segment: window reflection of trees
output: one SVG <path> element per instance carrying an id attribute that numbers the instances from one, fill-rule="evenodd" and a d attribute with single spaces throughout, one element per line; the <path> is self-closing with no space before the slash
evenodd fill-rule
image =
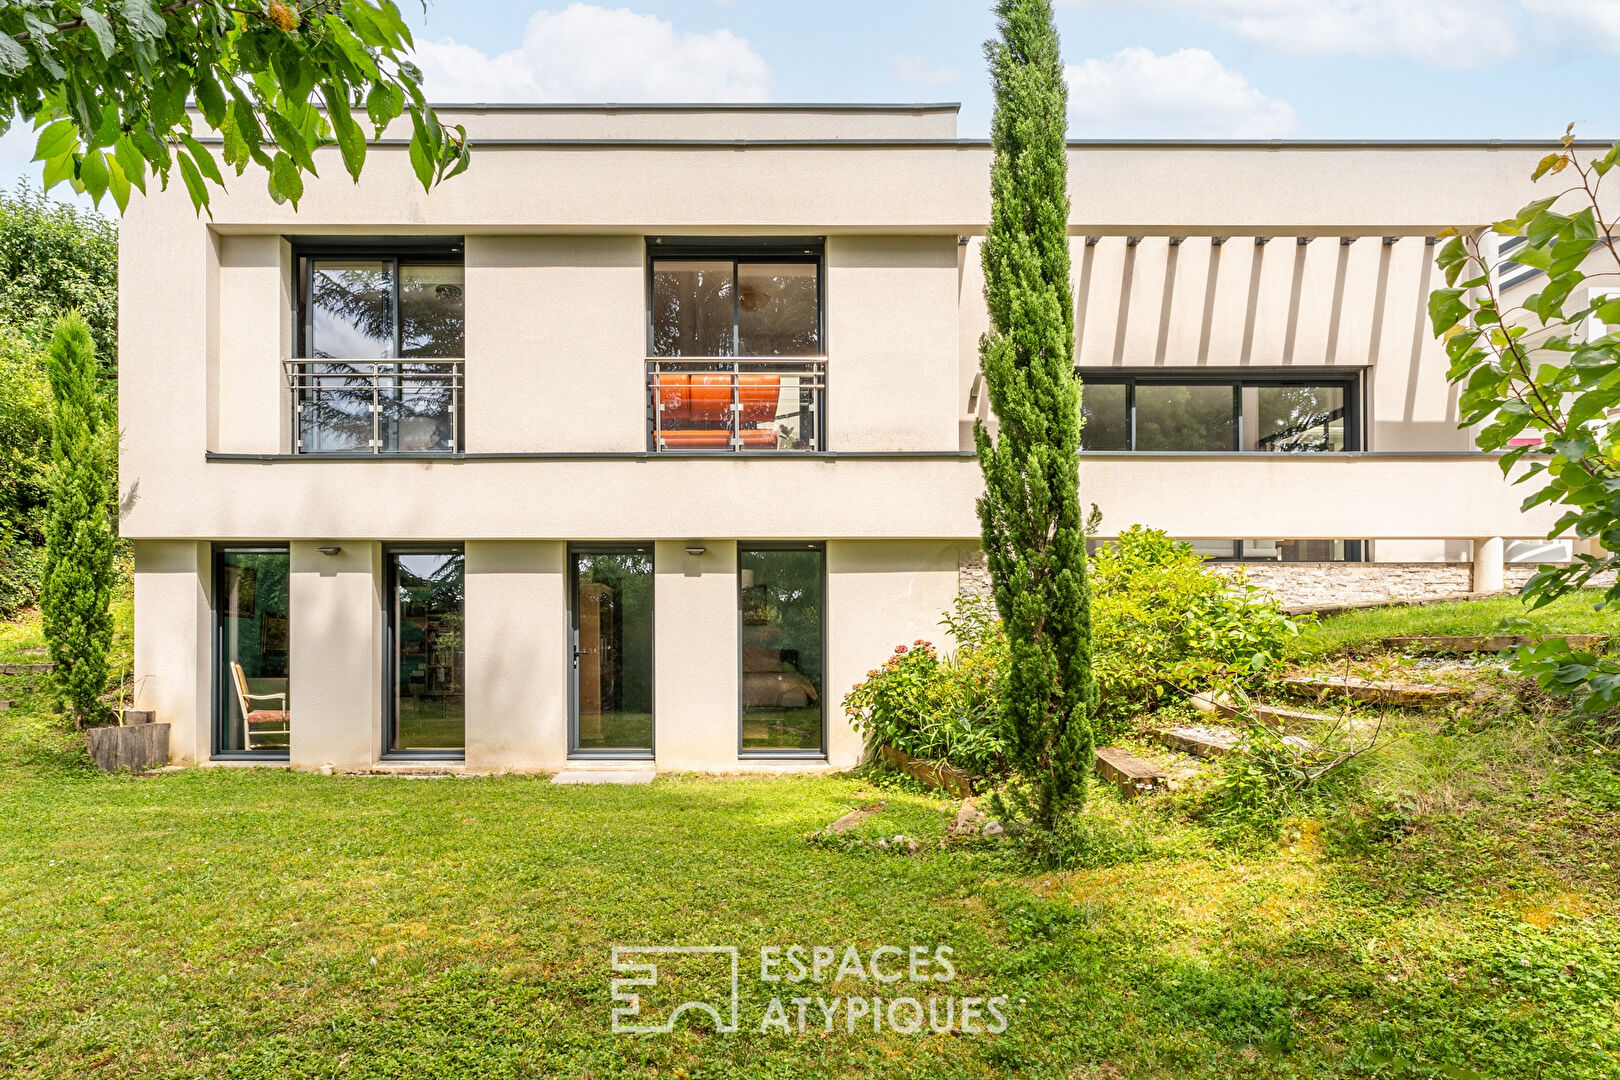
<path id="1" fill-rule="evenodd" d="M 1343 389 L 1339 387 L 1274 386 L 1260 388 L 1258 396 L 1260 416 L 1258 450 L 1277 452 L 1333 452 L 1344 450 L 1344 422 L 1346 414 Z"/>
<path id="2" fill-rule="evenodd" d="M 329 362 L 309 365 L 301 395 L 301 440 L 306 451 L 373 450 L 373 405 L 377 406 L 375 433 L 382 451 L 455 451 L 456 367 L 444 364 L 358 363 L 354 361 L 406 358 L 460 358 L 464 351 L 465 312 L 462 267 L 452 263 L 314 261 L 310 267 L 308 312 L 312 358 Z"/>

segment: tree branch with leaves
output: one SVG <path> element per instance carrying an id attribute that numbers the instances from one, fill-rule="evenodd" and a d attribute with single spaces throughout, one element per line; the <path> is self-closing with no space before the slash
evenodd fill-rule
<path id="1" fill-rule="evenodd" d="M 413 37 L 392 0 L 190 0 L 162 5 L 156 0 L 15 0 L 0 6 L 0 135 L 19 115 L 39 129 L 35 159 L 44 162 L 46 189 L 64 182 L 98 202 L 109 194 L 122 212 L 135 189 L 145 194 L 150 179 L 165 189 L 176 171 L 199 212 L 210 204 L 210 186 L 225 187 L 223 165 L 240 177 L 251 163 L 263 168 L 270 197 L 296 206 L 316 169 L 314 150 L 335 144 L 351 177 L 359 179 L 369 147 L 395 119 L 410 117 L 410 164 L 425 190 L 467 168 L 470 151 L 464 127 L 442 125 L 423 95 L 421 71 L 409 60 Z"/>
<path id="2" fill-rule="evenodd" d="M 1620 159 L 1620 142 L 1584 164 L 1577 157 L 1571 126 L 1555 150 L 1540 161 L 1531 178 L 1574 178 L 1564 189 L 1529 204 L 1513 216 L 1486 226 L 1448 228 L 1437 259 L 1448 285 L 1431 293 L 1428 312 L 1450 360 L 1448 378 L 1460 387 L 1461 425 L 1477 427 L 1478 448 L 1499 454 L 1504 473 L 1519 472 L 1516 483 L 1537 483 L 1521 509 L 1554 503 L 1565 508 L 1548 536 L 1597 541 L 1603 553 L 1578 552 L 1570 564 L 1541 566 L 1522 590 L 1535 609 L 1620 568 L 1620 330 L 1620 251 L 1614 237 L 1620 221 L 1603 215 L 1602 182 Z M 1551 638 L 1526 653 L 1528 668 L 1548 687 L 1586 690 L 1586 707 L 1599 711 L 1620 704 L 1620 667 L 1613 659 L 1573 650 L 1560 638 Z M 1513 304 L 1503 293 L 1502 267 L 1510 262 L 1546 273 L 1542 289 Z M 1620 584 L 1609 584 L 1599 607 L 1620 604 Z"/>

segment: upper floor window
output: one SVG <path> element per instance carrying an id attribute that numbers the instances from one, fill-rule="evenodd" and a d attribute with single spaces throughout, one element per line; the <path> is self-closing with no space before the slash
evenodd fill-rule
<path id="1" fill-rule="evenodd" d="M 1166 371 L 1149 374 L 1082 373 L 1082 449 L 1092 451 L 1195 452 L 1337 452 L 1360 448 L 1359 394 L 1355 376 L 1338 373 L 1308 374 L 1289 372 L 1223 374 Z"/>
<path id="2" fill-rule="evenodd" d="M 823 448 L 824 361 L 820 244 L 801 241 L 734 241 L 727 244 L 656 238 L 649 243 L 648 403 L 651 450 L 818 450 Z"/>
<path id="3" fill-rule="evenodd" d="M 459 243 L 428 246 L 411 245 L 392 249 L 347 247 L 309 248 L 299 255 L 298 358 L 287 363 L 298 452 L 350 453 L 454 452 L 462 445 L 462 359 L 465 349 L 464 263 Z"/>

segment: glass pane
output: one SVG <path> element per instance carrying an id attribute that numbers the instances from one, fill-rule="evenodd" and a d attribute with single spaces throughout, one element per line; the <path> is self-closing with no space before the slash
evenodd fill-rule
<path id="1" fill-rule="evenodd" d="M 652 749 L 653 561 L 650 552 L 629 552 L 574 552 L 575 612 L 576 732 L 578 750 Z"/>
<path id="2" fill-rule="evenodd" d="M 291 703 L 289 699 L 288 651 L 289 631 L 289 557 L 287 552 L 224 551 L 219 556 L 215 598 L 218 620 L 220 668 L 215 674 L 221 721 L 217 748 L 218 752 L 251 751 L 287 752 L 289 744 Z"/>
<path id="3" fill-rule="evenodd" d="M 309 365 L 303 378 L 299 416 L 299 436 L 303 452 L 370 452 L 373 435 L 373 365 L 367 364 L 330 363 Z"/>
<path id="4" fill-rule="evenodd" d="M 1243 558 L 1254 560 L 1271 560 L 1287 562 L 1344 562 L 1347 554 L 1347 541 L 1335 539 L 1278 539 L 1274 540 L 1244 540 Z"/>
<path id="5" fill-rule="evenodd" d="M 733 263 L 729 260 L 655 260 L 653 264 L 652 301 L 652 356 L 734 356 Z"/>
<path id="6" fill-rule="evenodd" d="M 820 354 L 818 269 L 815 263 L 742 263 L 737 266 L 737 306 L 738 354 L 746 356 L 811 355 Z"/>
<path id="7" fill-rule="evenodd" d="M 823 590 L 822 553 L 818 550 L 745 550 L 740 553 L 742 744 L 744 750 L 779 749 L 815 750 L 822 748 L 823 630 Z"/>
<path id="8" fill-rule="evenodd" d="M 1083 425 L 1081 436 L 1083 450 L 1130 450 L 1126 384 L 1084 383 L 1081 389 L 1081 408 Z"/>
<path id="9" fill-rule="evenodd" d="M 393 271 L 391 263 L 380 260 L 342 260 L 320 259 L 311 261 L 308 320 L 312 358 L 365 359 L 392 358 L 394 354 Z"/>
<path id="10" fill-rule="evenodd" d="M 1256 450 L 1276 452 L 1335 452 L 1345 450 L 1345 389 L 1341 386 L 1262 386 L 1258 388 L 1255 420 Z"/>
<path id="11" fill-rule="evenodd" d="M 1135 390 L 1136 451 L 1230 451 L 1235 449 L 1234 387 L 1229 385 L 1172 385 L 1137 383 Z"/>
<path id="12" fill-rule="evenodd" d="M 806 372 L 748 372 L 739 376 L 739 432 L 743 449 L 771 449 L 798 450 L 815 449 L 817 444 L 817 427 L 816 398 L 821 385 L 821 376 Z"/>
<path id="13" fill-rule="evenodd" d="M 464 354 L 464 267 L 460 264 L 438 263 L 411 264 L 402 262 L 399 268 L 399 300 L 401 357 L 462 358 Z"/>
<path id="14" fill-rule="evenodd" d="M 459 553 L 392 553 L 392 608 L 395 684 L 392 750 L 459 749 L 464 746 L 463 556 Z"/>
<path id="15" fill-rule="evenodd" d="M 459 418 L 456 414 L 457 396 L 455 392 L 456 368 L 450 365 L 418 364 L 402 364 L 396 369 L 397 373 L 384 378 L 384 388 L 380 394 L 384 432 L 384 449 L 415 452 L 451 452 L 455 450 Z"/>

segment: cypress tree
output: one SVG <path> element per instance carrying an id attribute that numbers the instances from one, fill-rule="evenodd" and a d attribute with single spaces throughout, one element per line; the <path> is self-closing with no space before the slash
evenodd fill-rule
<path id="1" fill-rule="evenodd" d="M 88 322 L 74 310 L 57 321 L 45 365 L 51 394 L 51 461 L 46 514 L 46 567 L 41 599 L 43 628 L 55 668 L 56 687 L 70 714 L 81 724 L 99 722 L 107 710 L 98 700 L 106 686 L 112 629 L 110 606 L 114 568 L 114 525 L 111 512 L 115 481 L 113 428 L 107 405 L 97 393 L 95 351 Z"/>
<path id="2" fill-rule="evenodd" d="M 1074 320 L 1070 286 L 1066 140 L 1066 88 L 1050 0 L 997 0 L 999 38 L 985 45 L 996 99 L 992 128 L 991 217 L 982 251 L 990 329 L 980 342 L 981 367 L 998 430 L 993 438 L 981 423 L 974 432 L 986 489 L 978 504 L 984 551 L 996 601 L 1008 638 L 1012 657 L 1001 708 L 1021 786 L 1014 788 L 1008 811 L 1047 831 L 1084 800 L 1093 751 L 1092 718 L 1096 703 L 1084 530 L 1078 487 L 1079 387 L 1074 371 Z"/>

